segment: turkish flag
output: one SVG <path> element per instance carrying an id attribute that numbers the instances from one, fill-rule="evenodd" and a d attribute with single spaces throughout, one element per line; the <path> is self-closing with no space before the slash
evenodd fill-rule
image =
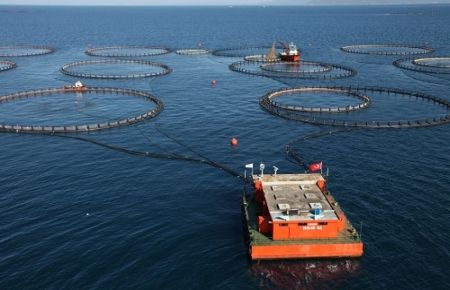
<path id="1" fill-rule="evenodd" d="M 308 168 L 310 172 L 314 172 L 318 171 L 322 169 L 322 162 L 323 161 L 309 164 Z"/>

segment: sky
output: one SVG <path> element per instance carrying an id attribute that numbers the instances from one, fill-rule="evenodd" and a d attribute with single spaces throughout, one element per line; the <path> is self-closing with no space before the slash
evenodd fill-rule
<path id="1" fill-rule="evenodd" d="M 0 5 L 80 5 L 267 5 L 288 4 L 292 5 L 313 4 L 320 4 L 324 3 L 331 4 L 346 4 L 350 3 L 355 4 L 366 4 L 407 3 L 432 3 L 436 2 L 445 3 L 450 3 L 450 0 L 0 0 Z"/>

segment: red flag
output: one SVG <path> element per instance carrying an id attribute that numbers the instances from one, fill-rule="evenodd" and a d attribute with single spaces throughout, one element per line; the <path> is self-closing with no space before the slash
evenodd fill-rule
<path id="1" fill-rule="evenodd" d="M 322 170 L 322 162 L 323 161 L 309 164 L 308 168 L 310 172 L 315 172 L 321 170 Z"/>

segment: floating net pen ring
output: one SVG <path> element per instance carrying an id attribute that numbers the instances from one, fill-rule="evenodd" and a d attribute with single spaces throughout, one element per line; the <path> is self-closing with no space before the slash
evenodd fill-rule
<path id="1" fill-rule="evenodd" d="M 272 60 L 268 59 L 267 60 L 267 55 L 261 54 L 257 54 L 259 55 L 250 55 L 244 56 L 244 60 L 247 61 L 259 62 L 264 63 L 268 63 L 279 62 L 280 60 L 280 58 L 276 58 Z"/>
<path id="2" fill-rule="evenodd" d="M 333 66 L 329 64 L 321 63 L 306 61 L 302 61 L 297 63 L 295 62 L 285 62 L 280 61 L 274 62 L 265 63 L 260 66 L 262 70 L 269 71 L 274 73 L 293 74 L 300 74 L 321 73 L 330 72 L 333 68 Z M 284 70 L 275 68 L 279 65 L 289 67 L 289 66 L 300 69 L 296 71 L 287 69 Z M 305 67 L 314 67 L 310 70 L 305 70 L 301 71 L 302 66 Z"/>
<path id="3" fill-rule="evenodd" d="M 282 92 L 298 89 L 330 89 L 345 90 L 353 92 L 376 93 L 384 93 L 388 95 L 411 97 L 428 101 L 444 107 L 450 112 L 450 103 L 448 100 L 417 92 L 408 91 L 399 89 L 375 87 L 300 87 L 296 88 L 287 88 L 271 92 L 260 98 L 259 104 L 263 109 L 272 114 L 287 119 L 317 125 L 321 125 L 339 127 L 364 128 L 394 128 L 398 129 L 409 128 L 419 128 L 446 124 L 450 123 L 450 114 L 423 119 L 407 120 L 395 120 L 387 121 L 383 120 L 377 121 L 353 120 L 334 119 L 330 118 L 316 117 L 320 114 L 308 114 L 279 106 L 278 103 L 271 102 L 269 97 L 278 91 Z M 329 113 L 323 111 L 314 113 Z"/>
<path id="4" fill-rule="evenodd" d="M 386 45 L 380 44 L 367 44 L 363 45 L 350 45 L 341 47 L 340 50 L 344 52 L 351 53 L 359 54 L 378 55 L 406 55 L 421 54 L 425 54 L 433 52 L 434 50 L 433 48 L 422 46 L 396 45 L 387 44 Z"/>
<path id="5" fill-rule="evenodd" d="M 17 67 L 16 63 L 12 62 L 13 61 L 0 60 L 0 72 L 10 70 Z"/>
<path id="6" fill-rule="evenodd" d="M 393 63 L 393 65 L 399 68 L 411 71 L 419 72 L 423 73 L 440 74 L 450 74 L 450 61 L 450 57 L 441 57 L 443 58 L 436 57 L 431 58 L 406 58 L 395 60 Z M 425 61 L 438 60 L 442 60 L 449 61 L 449 64 L 447 64 L 442 66 L 438 65 L 430 65 L 424 63 Z"/>
<path id="7" fill-rule="evenodd" d="M 261 101 L 262 103 L 266 104 L 271 107 L 286 110 L 299 112 L 318 113 L 345 113 L 358 110 L 364 109 L 370 106 L 372 100 L 367 96 L 358 92 L 351 91 L 347 89 L 338 88 L 318 87 L 299 87 L 297 88 L 289 88 L 273 91 L 265 95 Z M 303 93 L 318 93 L 337 94 L 346 96 L 354 98 L 361 100 L 359 104 L 354 105 L 350 105 L 342 107 L 310 107 L 289 105 L 276 102 L 276 99 L 280 98 L 284 96 L 296 94 L 301 94 Z"/>
<path id="8" fill-rule="evenodd" d="M 15 46 L 0 46 L 0 57 L 20 57 L 35 56 L 48 54 L 52 53 L 56 50 L 55 49 L 50 47 L 44 46 L 34 46 L 19 45 Z"/>
<path id="9" fill-rule="evenodd" d="M 21 92 L 0 96 L 0 103 L 33 97 L 49 95 L 57 93 L 112 93 L 142 98 L 155 104 L 155 107 L 141 114 L 127 118 L 100 123 L 96 123 L 79 125 L 40 125 L 24 125 L 0 124 L 0 132 L 29 133 L 47 134 L 50 133 L 73 133 L 95 131 L 114 128 L 117 127 L 127 126 L 153 118 L 160 114 L 164 109 L 164 105 L 162 101 L 147 92 L 129 89 L 115 88 L 87 88 L 77 89 L 73 87 L 66 88 L 54 88 L 40 89 L 29 91 Z"/>
<path id="10" fill-rule="evenodd" d="M 245 52 L 252 51 L 268 50 L 272 47 L 268 46 L 245 46 L 241 47 L 227 48 L 221 49 L 217 49 L 213 51 L 212 50 L 212 55 L 216 56 L 227 57 L 244 57 L 249 54 Z M 278 46 L 276 46 L 276 48 L 281 48 Z"/>
<path id="11" fill-rule="evenodd" d="M 206 55 L 211 53 L 209 50 L 205 49 L 180 49 L 175 51 L 175 53 L 179 55 Z"/>
<path id="12" fill-rule="evenodd" d="M 172 71 L 171 68 L 166 65 L 159 63 L 147 61 L 139 60 L 89 60 L 87 61 L 78 61 L 63 65 L 59 70 L 64 74 L 69 75 L 75 77 L 83 78 L 104 79 L 123 79 L 144 78 L 160 76 L 168 74 Z M 78 67 L 91 65 L 95 65 L 98 64 L 136 64 L 151 67 L 156 67 L 162 70 L 157 72 L 152 72 L 128 74 L 118 75 L 120 74 L 104 74 L 86 73 L 74 71 L 73 68 Z"/>
<path id="13" fill-rule="evenodd" d="M 267 77 L 272 78 L 295 78 L 300 79 L 323 80 L 328 80 L 344 78 L 351 77 L 357 74 L 357 72 L 355 69 L 345 66 L 337 64 L 330 64 L 317 62 L 303 61 L 301 63 L 306 63 L 313 64 L 317 66 L 327 67 L 331 66 L 333 68 L 328 72 L 326 68 L 322 73 L 318 72 L 310 71 L 312 72 L 304 71 L 292 71 L 288 72 L 263 70 L 260 65 L 260 62 L 250 61 L 239 61 L 233 63 L 229 65 L 229 69 L 237 72 L 251 75 Z M 268 64 L 272 65 L 278 64 L 277 62 Z"/>
<path id="14" fill-rule="evenodd" d="M 110 47 L 105 47 L 91 48 L 86 50 L 85 52 L 87 55 L 99 57 L 137 57 L 154 56 L 166 54 L 170 53 L 171 51 L 168 47 L 152 46 L 108 46 Z M 137 51 L 140 50 L 141 52 L 126 53 L 126 50 L 133 50 Z"/>
<path id="15" fill-rule="evenodd" d="M 450 69 L 450 57 L 433 57 L 429 58 L 418 58 L 411 60 L 414 65 L 432 68 L 446 69 Z M 439 65 L 439 61 L 444 61 L 444 63 Z M 438 62 L 437 64 L 433 64 L 433 62 Z"/>

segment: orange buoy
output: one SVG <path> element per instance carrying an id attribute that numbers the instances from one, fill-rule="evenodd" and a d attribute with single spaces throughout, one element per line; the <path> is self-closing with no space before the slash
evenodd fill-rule
<path id="1" fill-rule="evenodd" d="M 213 86 L 216 85 L 217 81 L 213 79 L 212 81 L 211 79 L 211 83 Z"/>
<path id="2" fill-rule="evenodd" d="M 238 145 L 238 141 L 236 137 L 234 137 L 230 140 L 230 144 L 233 146 L 237 146 Z"/>

